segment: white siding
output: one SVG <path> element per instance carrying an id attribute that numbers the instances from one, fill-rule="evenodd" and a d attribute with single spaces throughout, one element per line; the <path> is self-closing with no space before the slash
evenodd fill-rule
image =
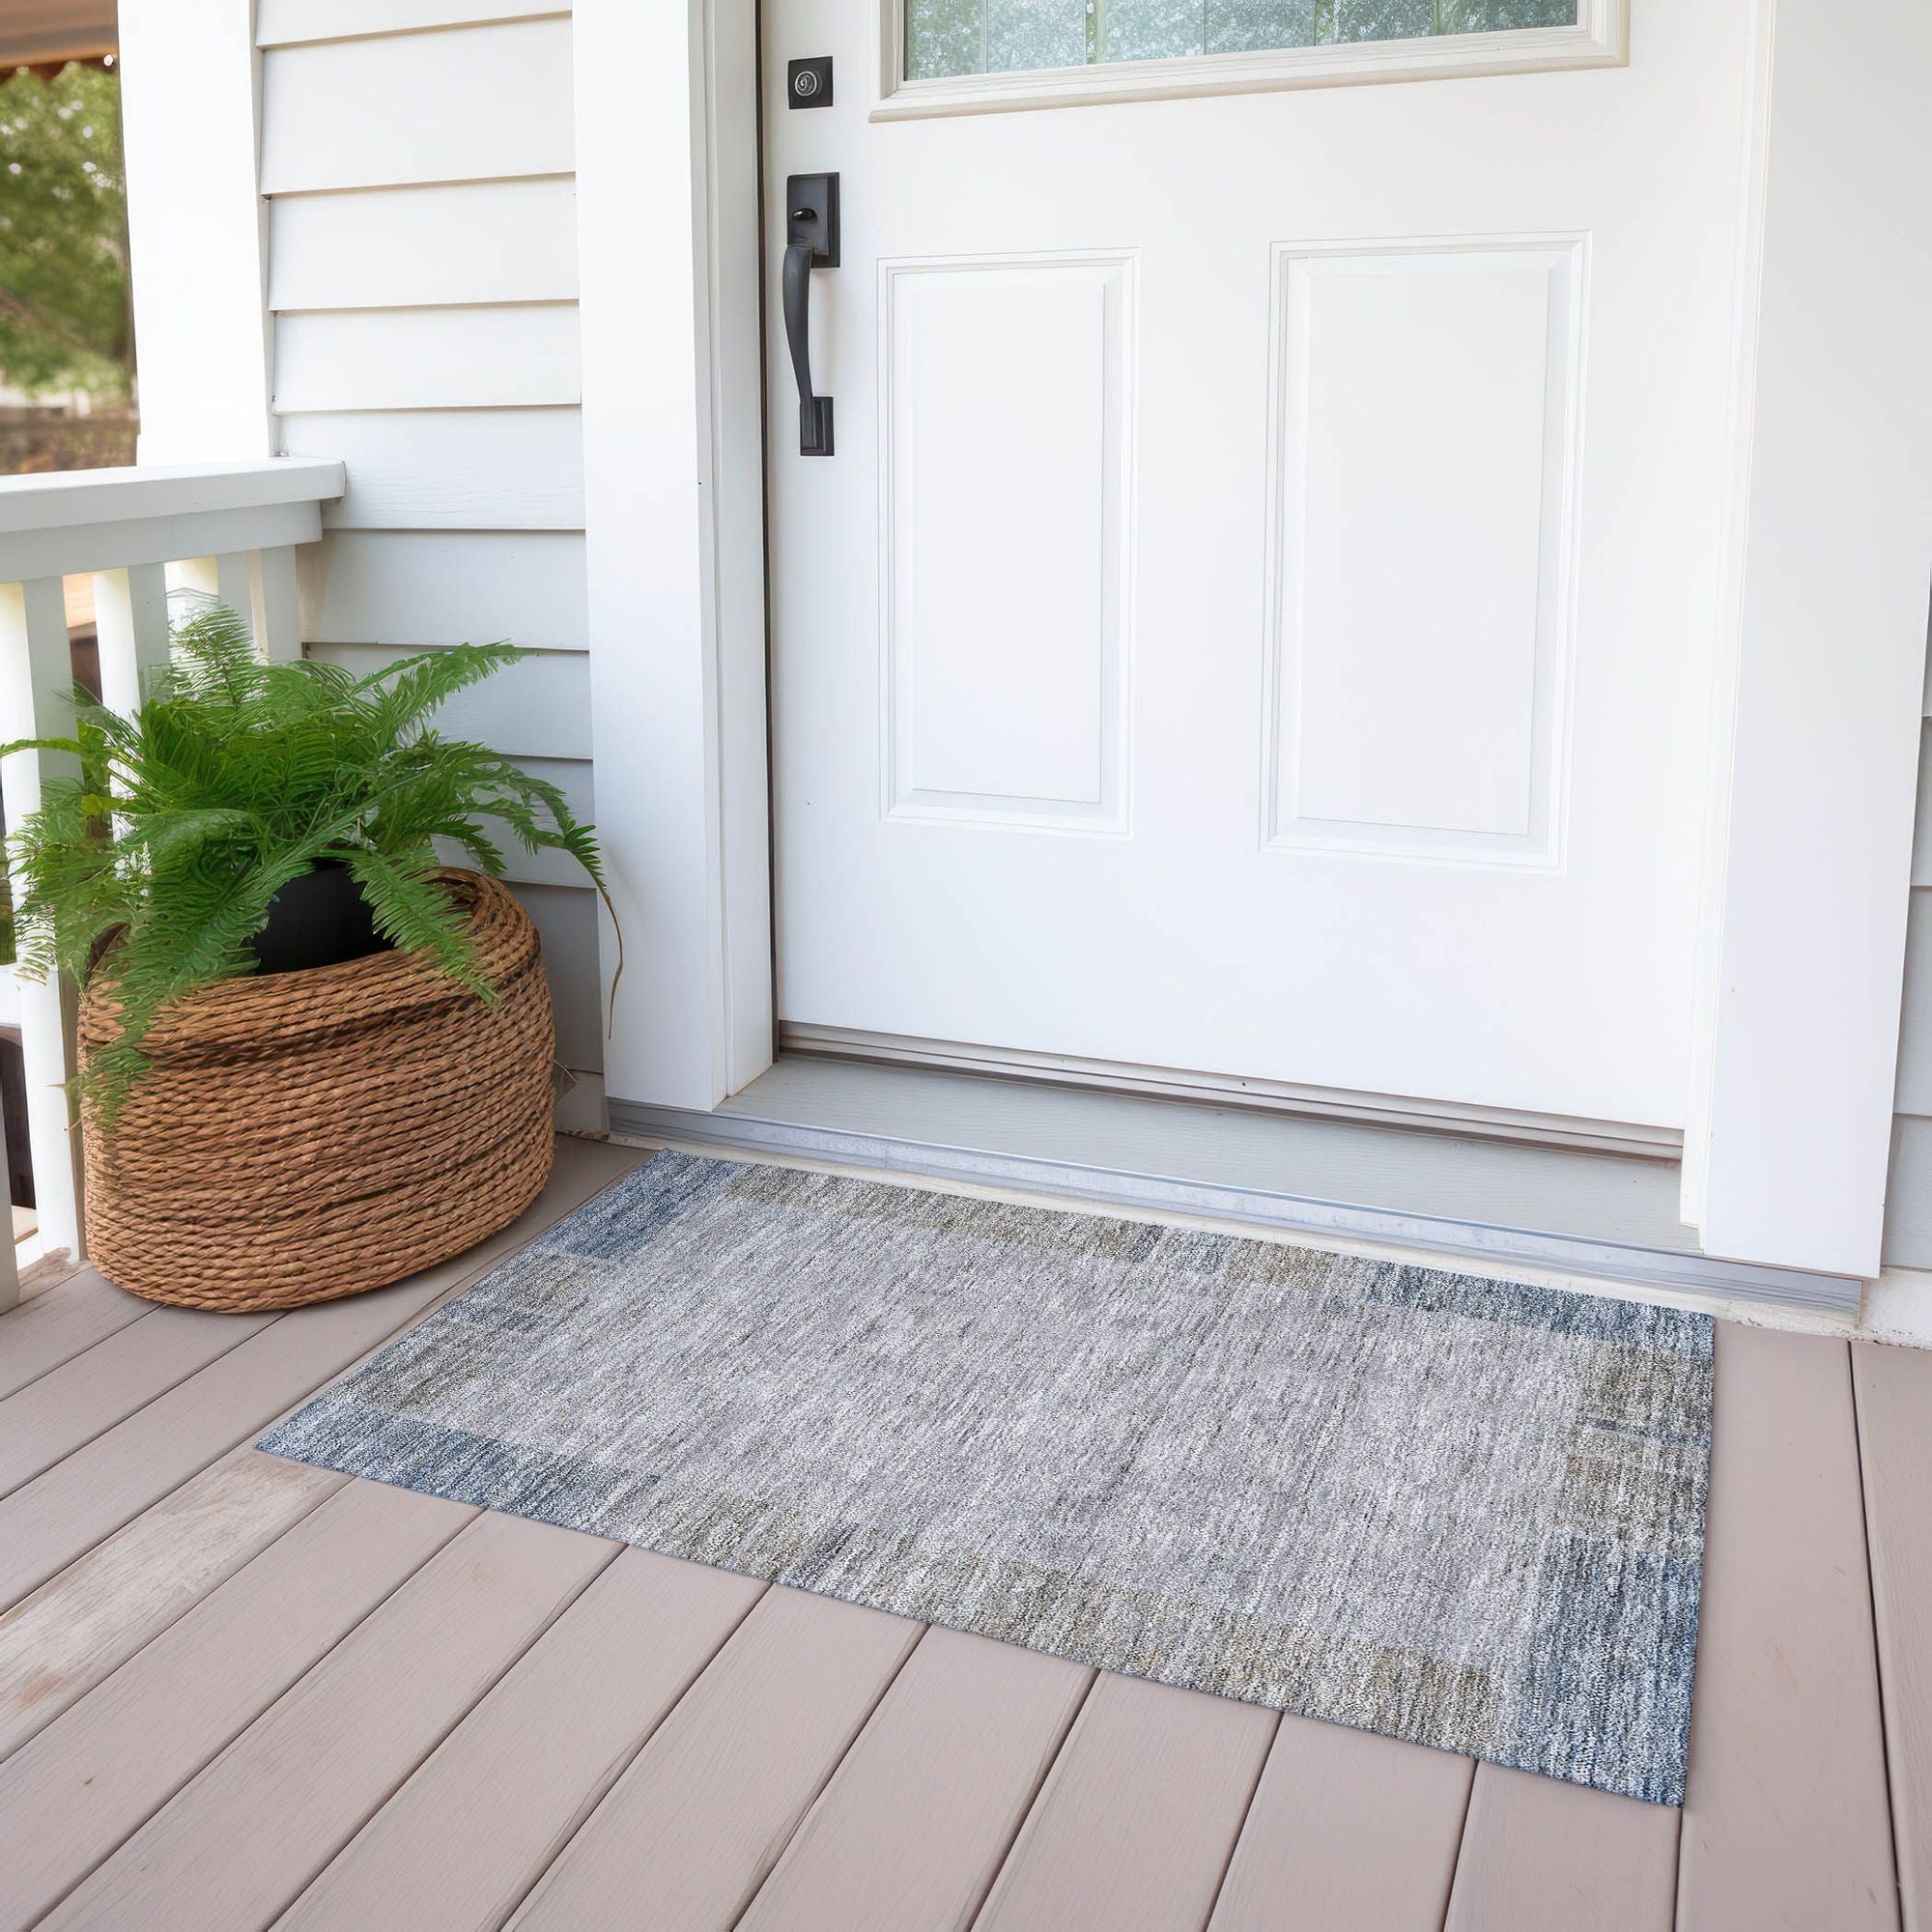
<path id="1" fill-rule="evenodd" d="M 274 349 L 274 407 L 278 412 L 569 405 L 582 401 L 576 305 L 554 303 L 512 306 L 334 310 L 283 314 L 277 319 Z"/>
<path id="2" fill-rule="evenodd" d="M 303 636 L 312 642 L 422 645 L 507 639 L 531 648 L 582 650 L 587 641 L 583 540 L 577 532 L 343 530 L 332 533 L 312 560 L 305 556 Z"/>
<path id="3" fill-rule="evenodd" d="M 489 743 L 562 787 L 581 815 L 594 819 L 583 560 L 570 21 L 563 7 L 471 0 L 260 0 L 256 30 L 262 52 L 261 181 L 265 192 L 279 445 L 286 454 L 323 451 L 345 462 L 350 483 L 318 554 L 303 560 L 302 633 L 309 652 L 365 673 L 412 649 L 509 638 L 536 654 L 445 708 L 442 728 Z M 583 1076 L 559 1108 L 573 1126 L 600 1125 L 602 1047 L 596 897 L 572 866 L 505 846 L 513 883 L 540 928 L 556 1009 L 560 1061 Z"/>
<path id="4" fill-rule="evenodd" d="M 570 172 L 574 166 L 569 22 L 543 19 L 273 48 L 263 54 L 262 189 L 270 194 L 449 181 L 478 181 Z"/>
<path id="5" fill-rule="evenodd" d="M 439 715 L 440 726 L 448 735 L 479 740 L 512 756 L 535 758 L 589 758 L 591 750 L 587 658 L 582 652 L 550 652 L 534 655 L 453 697 Z M 360 677 L 378 669 L 404 652 L 390 645 L 309 644 L 308 655 L 341 664 Z"/>
<path id="6" fill-rule="evenodd" d="M 1883 1260 L 1892 1266 L 1932 1267 L 1932 693 L 1929 689 L 1921 731 L 1919 781 L 1901 1020 L 1894 1128 L 1888 1186 Z"/>
<path id="7" fill-rule="evenodd" d="M 565 175 L 534 179 L 276 197 L 270 205 L 269 242 L 270 302 L 278 311 L 570 300 L 578 296 L 574 181 Z"/>
<path id="8" fill-rule="evenodd" d="M 348 471 L 346 495 L 324 512 L 330 528 L 468 528 L 581 529 L 584 519 L 580 417 L 577 409 L 545 408 L 516 410 L 371 411 L 300 413 L 282 418 L 283 454 L 328 454 L 344 461 Z"/>
<path id="9" fill-rule="evenodd" d="M 258 0 L 255 41 L 262 46 L 345 39 L 418 29 L 568 14 L 568 5 L 533 4 L 529 0 Z"/>

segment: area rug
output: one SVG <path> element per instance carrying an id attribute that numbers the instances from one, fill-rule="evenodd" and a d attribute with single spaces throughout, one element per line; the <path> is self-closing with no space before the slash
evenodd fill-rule
<path id="1" fill-rule="evenodd" d="M 1712 1393 L 1712 1326 L 1704 1316 L 1191 1230 L 664 1151 L 571 1216 L 261 1438 L 275 1454 L 615 1539 L 1160 1682 L 1261 1703 L 1665 1804 L 1682 1804 L 1701 1568 Z"/>

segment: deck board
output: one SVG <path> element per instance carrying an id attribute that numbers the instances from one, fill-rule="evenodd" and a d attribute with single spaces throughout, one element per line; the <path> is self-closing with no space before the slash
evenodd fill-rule
<path id="1" fill-rule="evenodd" d="M 279 1932 L 484 1932 L 500 1925 L 598 1803 L 641 1744 L 736 1628 L 766 1587 L 751 1579 L 635 1549 L 626 1551 L 592 1582 L 278 1921 Z"/>
<path id="2" fill-rule="evenodd" d="M 125 1293 L 85 1267 L 67 1280 L 0 1314 L 0 1397 L 7 1397 L 121 1328 L 152 1312 L 152 1305 Z"/>
<path id="3" fill-rule="evenodd" d="M 1932 1352 L 1861 1344 L 1852 1350 L 1872 1575 L 1875 1621 L 1903 1917 L 1907 1932 L 1932 1929 Z"/>
<path id="4" fill-rule="evenodd" d="M 0 1759 L 43 1728 L 213 1589 L 349 1481 L 340 1474 L 244 1451 L 199 1476 L 96 1548 L 0 1620 Z"/>
<path id="5" fill-rule="evenodd" d="M 464 1256 L 395 1286 L 307 1308 L 299 1321 L 276 1321 L 0 1502 L 0 1607 L 11 1605 L 175 1488 L 242 1442 L 387 1339 L 440 1297 L 478 1275 L 636 1162 L 631 1151 L 567 1141 L 560 1150 L 557 1171 L 539 1201 L 517 1222 Z"/>
<path id="6" fill-rule="evenodd" d="M 735 1924 L 918 1640 L 922 1625 L 785 1588 L 768 1591 L 556 1860 L 510 1924 L 519 1932 L 582 1932 L 603 1926 L 676 1927 L 678 1932 L 724 1932 Z"/>
<path id="7" fill-rule="evenodd" d="M 1797 1932 L 1890 1932 L 1898 1918 L 1848 1346 L 1841 1341 L 1722 1324 L 1718 1329 L 1716 1417 L 1688 1794 L 1683 1825 L 1677 1925 L 1686 1932 L 1791 1927 Z"/>
<path id="8" fill-rule="evenodd" d="M 156 1309 L 137 1322 L 128 1324 L 0 1402 L 0 1497 L 9 1493 L 242 1343 L 277 1318 L 271 1315 L 229 1316 L 185 1309 Z"/>
<path id="9" fill-rule="evenodd" d="M 23 1932 L 95 1868 L 475 1515 L 469 1508 L 372 1484 L 349 1484 L 168 1629 L 100 1688 L 0 1766 L 0 1816 L 11 1820 L 9 1855 L 0 1863 L 0 1932 Z"/>
<path id="10" fill-rule="evenodd" d="M 550 1623 L 617 1553 L 611 1543 L 519 1519 L 487 1512 L 476 1517 L 42 1921 L 47 1932 L 255 1932 L 282 1912 Z"/>
<path id="11" fill-rule="evenodd" d="M 1668 1932 L 1673 1921 L 1680 1823 L 1679 1811 L 1486 1763 L 1477 1768 L 1446 1919 L 1447 1932 Z"/>
<path id="12" fill-rule="evenodd" d="M 1060 1659 L 948 1630 L 932 1629 L 922 1639 L 740 1922 L 739 1932 L 949 1932 L 968 1922 L 984 1898 L 1093 1682 L 1094 1671 Z"/>
<path id="13" fill-rule="evenodd" d="M 1349 1928 L 1349 1932 L 1436 1932 L 1443 1922 L 1475 1767 L 1472 1759 L 1289 1714 L 1279 1726 L 1211 1919 L 1211 1932 L 1277 1932 L 1287 1926 Z"/>
<path id="14" fill-rule="evenodd" d="M 167 1931 L 277 1923 L 296 1932 L 445 1932 L 644 1924 L 753 1932 L 1583 1932 L 1896 1926 L 1892 1834 L 1908 1931 L 1932 1932 L 1932 1355 L 1720 1325 L 1713 1484 L 1689 1807 L 1680 1815 L 1368 1735 L 1114 1676 L 1037 1654 L 269 1457 L 244 1446 L 254 1432 L 635 1161 L 630 1150 L 567 1142 L 546 1203 L 489 1246 L 387 1294 L 282 1316 L 195 1365 L 230 1329 L 138 1304 L 84 1270 L 0 1320 L 0 1473 L 62 1452 L 0 1503 L 0 1578 L 48 1577 L 0 1620 L 0 1817 L 30 1822 L 0 1865 L 0 1932 L 31 1922 Z M 263 1344 L 316 1330 L 268 1373 Z"/>
<path id="15" fill-rule="evenodd" d="M 1208 1924 L 1279 1720 L 1271 1710 L 1106 1673 L 1094 1685 L 974 1926 L 978 1932 L 1033 1932 L 1045 1927 L 1106 1927 L 1108 1932 L 1176 1932 Z"/>

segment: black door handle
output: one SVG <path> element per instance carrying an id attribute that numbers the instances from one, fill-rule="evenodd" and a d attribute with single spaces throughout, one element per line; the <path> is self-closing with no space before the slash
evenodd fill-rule
<path id="1" fill-rule="evenodd" d="M 810 368 L 810 277 L 813 267 L 838 267 L 839 257 L 838 174 L 792 176 L 786 182 L 787 241 L 781 269 L 781 302 L 786 337 L 799 393 L 801 454 L 828 456 L 833 453 L 833 398 L 814 394 Z"/>

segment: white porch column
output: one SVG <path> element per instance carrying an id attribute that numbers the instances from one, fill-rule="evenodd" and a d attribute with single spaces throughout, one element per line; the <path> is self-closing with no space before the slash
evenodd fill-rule
<path id="1" fill-rule="evenodd" d="M 150 464 L 233 460 L 273 454 L 270 400 L 270 323 L 265 304 L 264 207 L 258 192 L 259 61 L 254 44 L 252 0 L 119 0 L 119 37 L 135 328 L 140 359 L 140 462 Z"/>

